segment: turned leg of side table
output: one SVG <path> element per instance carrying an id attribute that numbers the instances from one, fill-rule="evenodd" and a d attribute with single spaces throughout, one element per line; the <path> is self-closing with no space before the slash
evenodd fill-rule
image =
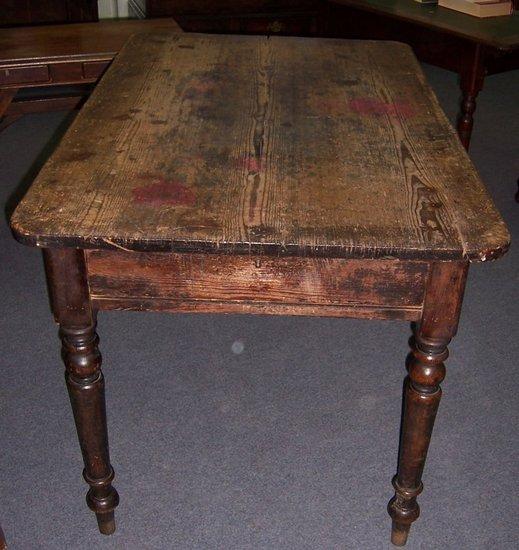
<path id="1" fill-rule="evenodd" d="M 6 127 L 12 122 L 13 122 L 12 117 L 4 116 L 12 101 L 19 89 L 12 88 L 10 89 L 0 89 L 0 131 Z"/>
<path id="2" fill-rule="evenodd" d="M 7 110 L 11 103 L 11 102 L 18 91 L 18 89 L 11 88 L 13 89 L 0 89 L 0 120 L 4 115 Z"/>
<path id="3" fill-rule="evenodd" d="M 420 510 L 416 499 L 423 489 L 421 480 L 434 423 L 441 396 L 440 384 L 445 376 L 444 362 L 448 355 L 447 345 L 456 332 L 468 265 L 464 262 L 446 262 L 433 264 L 427 287 L 421 323 L 416 327 L 411 353 L 407 365 L 409 374 L 404 385 L 404 402 L 398 466 L 398 471 L 393 480 L 395 495 L 388 504 L 388 511 L 392 519 L 392 531 L 391 540 L 395 545 L 402 546 L 406 543 L 411 524 L 419 517 Z"/>
<path id="4" fill-rule="evenodd" d="M 95 329 L 95 314 L 90 305 L 83 251 L 72 249 L 44 250 L 44 257 L 51 304 L 55 318 L 60 326 L 60 335 L 62 342 L 62 355 L 66 370 L 65 375 L 79 440 L 85 466 L 83 474 L 85 479 L 90 486 L 87 496 L 88 506 L 96 515 L 100 532 L 104 534 L 112 534 L 115 529 L 114 510 L 118 503 L 118 494 L 111 484 L 114 475 L 109 456 L 103 374 L 101 370 L 101 357 L 98 347 L 98 339 Z"/>
<path id="5" fill-rule="evenodd" d="M 464 55 L 462 57 L 462 64 L 460 70 L 460 85 L 462 93 L 462 97 L 457 124 L 457 131 L 463 146 L 468 150 L 470 142 L 474 120 L 473 117 L 476 107 L 476 99 L 478 94 L 482 89 L 485 76 L 485 70 L 483 49 L 480 44 L 473 44 L 471 43 L 467 45 Z"/>

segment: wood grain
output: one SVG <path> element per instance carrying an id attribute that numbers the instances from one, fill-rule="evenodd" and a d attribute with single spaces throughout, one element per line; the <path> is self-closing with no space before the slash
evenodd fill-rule
<path id="1" fill-rule="evenodd" d="M 163 34 L 134 36 L 123 49 L 14 214 L 11 224 L 16 237 L 24 243 L 45 247 L 64 246 L 152 251 L 191 251 L 364 258 L 439 259 L 487 260 L 501 255 L 508 246 L 509 234 L 452 128 L 445 118 L 409 47 L 395 43 L 294 38 Z"/>
<path id="2" fill-rule="evenodd" d="M 157 304 L 156 309 L 164 309 L 163 301 L 170 305 L 165 308 L 186 311 L 199 311 L 203 309 L 215 312 L 275 312 L 275 306 L 283 306 L 278 313 L 288 314 L 349 316 L 365 307 L 385 311 L 394 308 L 405 318 L 416 318 L 421 309 L 428 270 L 426 262 L 406 262 L 382 260 L 347 260 L 320 258 L 279 258 L 256 256 L 231 256 L 211 254 L 135 253 L 100 251 L 87 251 L 88 280 L 92 301 L 101 304 L 106 300 L 111 304 L 117 301 L 123 310 L 130 303 L 143 305 L 132 309 L 151 309 L 151 303 Z M 389 312 L 386 317 L 395 318 Z"/>

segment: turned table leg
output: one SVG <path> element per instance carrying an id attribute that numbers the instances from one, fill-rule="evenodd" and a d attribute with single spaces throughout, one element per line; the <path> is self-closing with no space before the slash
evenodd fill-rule
<path id="1" fill-rule="evenodd" d="M 9 107 L 13 99 L 18 91 L 15 87 L 10 89 L 0 89 L 0 119 L 2 118 Z"/>
<path id="2" fill-rule="evenodd" d="M 392 543 L 399 546 L 405 545 L 411 525 L 419 516 L 420 510 L 416 499 L 424 487 L 421 480 L 434 423 L 441 396 L 440 384 L 445 376 L 444 362 L 448 355 L 447 345 L 456 332 L 468 265 L 463 262 L 433 264 L 428 282 L 421 323 L 416 328 L 411 351 L 407 364 L 409 373 L 404 386 L 404 402 L 398 466 L 397 474 L 393 479 L 395 495 L 388 504 L 388 512 L 392 519 Z"/>
<path id="3" fill-rule="evenodd" d="M 89 299 L 83 251 L 71 249 L 44 250 L 44 257 L 51 304 L 55 317 L 60 326 L 60 335 L 62 342 L 62 356 L 66 369 L 65 376 L 85 468 L 83 474 L 86 481 L 90 486 L 87 496 L 88 506 L 96 515 L 100 532 L 104 534 L 112 534 L 115 529 L 114 510 L 118 503 L 119 496 L 111 484 L 115 474 L 110 463 L 108 443 L 103 374 L 101 370 L 101 357 L 98 347 L 98 339 L 95 329 L 95 314 L 92 310 Z"/>
<path id="4" fill-rule="evenodd" d="M 0 89 L 0 131 L 16 120 L 18 117 L 5 116 L 6 113 L 13 99 L 18 91 L 18 89 L 14 88 L 8 89 Z"/>
<path id="5" fill-rule="evenodd" d="M 473 117 L 476 107 L 476 99 L 478 94 L 482 89 L 485 76 L 485 70 L 483 54 L 483 47 L 479 44 L 469 44 L 462 58 L 460 73 L 460 85 L 462 93 L 462 97 L 457 125 L 457 129 L 459 137 L 464 147 L 468 150 L 470 142 L 474 120 Z"/>

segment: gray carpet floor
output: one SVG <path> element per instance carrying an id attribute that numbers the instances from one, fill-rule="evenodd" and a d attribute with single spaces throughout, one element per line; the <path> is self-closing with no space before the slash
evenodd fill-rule
<path id="1" fill-rule="evenodd" d="M 84 500 L 86 488 L 81 476 L 82 465 L 65 387 L 56 330 L 49 313 L 40 253 L 14 242 L 5 223 L 0 224 L 0 319 L 1 341 L 0 430 L 0 520 L 12 549 L 367 549 L 388 549 L 390 524 L 385 507 L 392 493 L 390 481 L 396 467 L 401 391 L 409 330 L 408 323 L 336 319 L 124 313 L 100 314 L 99 326 L 106 378 L 112 460 L 121 501 L 117 514 L 118 530 L 111 538 L 100 535 Z M 502 261 L 474 266 L 470 274 L 459 334 L 452 344 L 444 393 L 424 478 L 425 490 L 420 499 L 423 514 L 412 529 L 408 549 L 518 549 L 518 389 L 519 248 L 514 247 Z M 471 155 L 514 236 L 519 237 L 519 206 L 512 200 L 519 171 L 519 72 L 489 77 L 479 101 Z M 0 198 L 9 210 L 71 117 L 61 113 L 26 116 L 0 134 Z M 456 76 L 433 67 L 424 68 L 451 120 L 456 112 L 458 93 Z"/>

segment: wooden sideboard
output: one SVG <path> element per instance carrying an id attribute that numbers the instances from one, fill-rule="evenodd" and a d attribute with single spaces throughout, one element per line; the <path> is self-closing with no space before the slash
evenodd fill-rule
<path id="1" fill-rule="evenodd" d="M 278 1 L 266 0 L 178 0 L 147 0 L 147 17 L 162 17 L 169 16 L 174 17 L 184 30 L 196 32 L 237 33 L 246 34 L 268 34 L 303 35 L 316 34 L 318 28 L 320 0 L 282 0 Z"/>
<path id="2" fill-rule="evenodd" d="M 153 33 L 167 31 L 179 32 L 179 26 L 170 18 L 139 20 L 116 20 L 68 25 L 50 25 L 4 29 L 0 34 L 0 130 L 14 121 L 24 114 L 44 111 L 70 109 L 80 106 L 91 90 L 91 86 L 95 84 L 131 35 L 144 32 Z M 16 94 L 21 90 L 28 91 L 32 89 L 30 96 L 21 97 Z M 50 93 L 51 88 L 61 90 L 61 93 Z M 74 86 L 74 89 L 64 90 L 65 86 Z"/>
<path id="3" fill-rule="evenodd" d="M 78 22 L 98 21 L 98 9 L 97 0 L 0 0 L 0 26 L 23 25 L 51 23 Z"/>

